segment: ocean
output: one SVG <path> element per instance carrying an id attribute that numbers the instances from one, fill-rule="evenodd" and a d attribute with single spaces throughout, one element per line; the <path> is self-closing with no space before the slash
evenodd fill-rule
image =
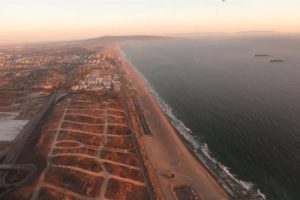
<path id="1" fill-rule="evenodd" d="M 127 42 L 121 46 L 123 52 L 141 74 L 146 78 L 154 92 L 163 103 L 167 114 L 174 117 L 183 127 L 181 131 L 192 142 L 208 149 L 211 157 L 219 162 L 235 177 L 247 185 L 259 190 L 269 199 L 280 200 L 300 200 L 300 41 L 300 35 L 292 34 L 263 34 L 259 35 L 239 34 L 233 34 L 224 36 L 219 35 L 190 38 L 177 38 L 161 40 Z M 270 62 L 270 60 L 283 60 L 283 62 Z M 268 54 L 263 56 L 257 54 Z"/>

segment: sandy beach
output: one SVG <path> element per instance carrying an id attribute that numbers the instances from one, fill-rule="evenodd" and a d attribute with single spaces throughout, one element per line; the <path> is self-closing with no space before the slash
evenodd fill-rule
<path id="1" fill-rule="evenodd" d="M 132 82 L 132 88 L 138 92 L 137 99 L 149 126 L 151 131 L 151 135 L 144 135 L 140 133 L 140 137 L 138 137 L 143 146 L 143 150 L 147 157 L 150 163 L 154 173 L 158 181 L 158 185 L 165 199 L 176 199 L 176 195 L 173 189 L 182 186 L 187 186 L 191 188 L 198 198 L 212 200 L 224 200 L 229 198 L 225 192 L 214 179 L 189 151 L 181 140 L 163 112 L 161 110 L 159 106 L 145 82 L 143 78 L 129 62 L 122 58 L 122 67 L 126 74 L 126 78 Z M 120 57 L 121 56 L 117 46 L 115 46 L 113 51 Z M 141 132 L 139 127 L 134 127 L 135 132 Z M 137 119 L 133 117 L 133 121 L 137 123 Z M 132 109 L 133 109 L 133 106 L 128 106 Z"/>

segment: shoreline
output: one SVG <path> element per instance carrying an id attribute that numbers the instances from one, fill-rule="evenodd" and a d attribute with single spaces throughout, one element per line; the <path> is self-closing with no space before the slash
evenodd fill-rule
<path id="1" fill-rule="evenodd" d="M 122 68 L 126 73 L 127 78 L 133 82 L 133 87 L 139 94 L 137 98 L 139 102 L 153 135 L 142 135 L 140 139 L 145 147 L 146 153 L 153 167 L 159 183 L 161 186 L 163 195 L 167 199 L 174 199 L 175 193 L 174 188 L 182 186 L 186 186 L 190 187 L 192 191 L 196 193 L 198 198 L 203 199 L 209 199 L 224 200 L 230 198 L 227 193 L 212 176 L 203 165 L 201 165 L 195 156 L 187 146 L 187 141 L 182 138 L 170 121 L 170 120 L 161 109 L 157 101 L 143 78 L 131 63 L 123 57 L 118 49 L 119 45 L 114 45 L 114 49 L 122 62 Z M 175 176 L 171 178 L 165 178 L 170 174 Z"/>
<path id="2" fill-rule="evenodd" d="M 210 176 L 215 180 L 217 184 L 228 196 L 227 198 L 242 198 L 265 199 L 265 195 L 261 193 L 259 189 L 253 187 L 253 183 L 248 183 L 238 179 L 227 170 L 226 166 L 224 166 L 216 160 L 209 155 L 209 149 L 204 145 L 197 144 L 192 135 L 190 135 L 189 130 L 180 120 L 176 118 L 172 112 L 172 110 L 152 87 L 147 79 L 131 62 L 129 58 L 127 58 L 125 52 L 121 51 L 120 43 L 114 47 L 117 49 L 123 64 L 124 61 L 136 74 L 134 74 L 138 76 L 142 79 L 143 85 L 146 85 L 146 90 L 155 101 L 161 112 L 167 120 L 169 124 L 172 128 L 178 138 L 189 153 L 199 165 L 199 167 L 203 167 Z M 182 133 L 178 128 L 183 129 L 188 133 Z M 176 123 L 181 127 L 177 127 Z"/>

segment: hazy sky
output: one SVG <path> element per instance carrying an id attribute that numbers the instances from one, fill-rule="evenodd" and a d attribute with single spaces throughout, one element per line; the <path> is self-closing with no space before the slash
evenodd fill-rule
<path id="1" fill-rule="evenodd" d="M 221 0 L 0 0 L 0 43 L 21 42 L 74 39 L 96 37 L 103 35 L 142 34 L 165 34 L 182 33 L 205 32 L 232 32 L 262 30 L 271 30 L 283 32 L 300 32 L 300 0 L 227 0 L 224 2 Z"/>

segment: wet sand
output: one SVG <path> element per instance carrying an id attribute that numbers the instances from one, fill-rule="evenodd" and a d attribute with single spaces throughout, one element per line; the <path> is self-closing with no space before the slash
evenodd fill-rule
<path id="1" fill-rule="evenodd" d="M 188 150 L 162 111 L 146 84 L 143 78 L 130 63 L 122 58 L 122 68 L 126 73 L 127 79 L 131 80 L 133 87 L 138 93 L 137 98 L 142 109 L 143 109 L 144 115 L 153 135 L 144 135 L 138 139 L 143 143 L 145 153 L 153 168 L 159 184 L 160 189 L 166 199 L 175 199 L 174 187 L 186 185 L 192 188 L 200 199 L 215 200 L 222 200 L 229 199 L 225 192 L 209 173 Z M 115 53 L 119 55 L 118 47 L 114 47 Z M 175 174 L 173 178 L 167 176 Z"/>

